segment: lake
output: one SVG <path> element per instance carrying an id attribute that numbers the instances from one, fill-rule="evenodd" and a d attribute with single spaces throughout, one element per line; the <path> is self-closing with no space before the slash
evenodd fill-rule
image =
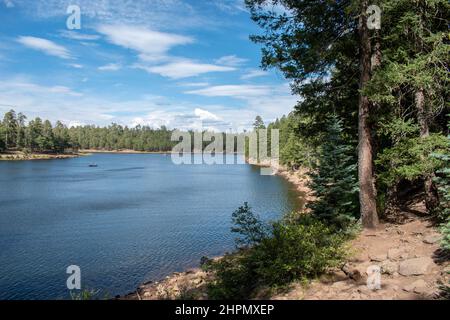
<path id="1" fill-rule="evenodd" d="M 0 162 L 0 299 L 66 299 L 71 297 L 66 286 L 66 269 L 70 264 L 81 267 L 82 288 L 99 290 L 102 294 L 111 297 L 128 293 L 145 281 L 158 280 L 171 273 L 198 266 L 202 256 L 217 256 L 234 249 L 233 235 L 230 231 L 232 212 L 246 200 L 264 220 L 277 219 L 283 213 L 296 208 L 299 197 L 292 185 L 279 176 L 261 176 L 259 168 L 249 165 L 173 165 L 170 156 L 155 154 L 95 154 L 91 156 L 64 160 Z M 99 167 L 88 167 L 93 162 Z"/>

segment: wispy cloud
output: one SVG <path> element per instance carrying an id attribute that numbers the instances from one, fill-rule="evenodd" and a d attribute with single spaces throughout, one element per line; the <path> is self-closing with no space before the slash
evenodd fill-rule
<path id="1" fill-rule="evenodd" d="M 8 8 L 12 8 L 16 6 L 15 5 L 13 1 L 11 0 L 3 0 L 4 5 Z"/>
<path id="2" fill-rule="evenodd" d="M 71 39 L 74 40 L 87 41 L 91 41 L 100 39 L 100 37 L 99 35 L 91 34 L 80 33 L 76 31 L 62 30 L 59 33 L 59 35 L 65 38 Z"/>
<path id="3" fill-rule="evenodd" d="M 236 67 L 242 65 L 248 61 L 248 59 L 240 58 L 235 55 L 227 55 L 229 56 L 224 56 L 220 58 L 215 61 L 217 64 L 222 65 Z"/>
<path id="4" fill-rule="evenodd" d="M 111 63 L 106 65 L 98 67 L 98 70 L 103 71 L 117 71 L 121 69 L 123 67 L 119 64 L 115 63 Z"/>
<path id="5" fill-rule="evenodd" d="M 213 24 L 214 20 L 209 19 L 198 13 L 188 1 L 180 0 L 142 0 L 136 1 L 104 0 L 100 1 L 86 0 L 19 0 L 8 0 L 14 2 L 15 5 L 34 18 L 42 19 L 67 16 L 66 11 L 67 6 L 73 4 L 79 5 L 82 11 L 83 20 L 83 24 L 87 24 L 95 19 L 95 23 L 108 24 L 125 24 L 144 25 L 158 29 L 171 30 L 175 29 L 180 30 L 188 28 L 203 27 Z"/>
<path id="6" fill-rule="evenodd" d="M 267 76 L 269 73 L 266 71 L 258 69 L 253 69 L 249 70 L 243 75 L 241 77 L 242 80 L 246 80 L 253 79 L 253 78 Z"/>
<path id="7" fill-rule="evenodd" d="M 201 89 L 188 91 L 184 92 L 187 94 L 192 94 L 211 97 L 236 97 L 240 98 L 244 97 L 265 96 L 271 92 L 271 88 L 268 86 L 246 85 L 224 85 L 220 86 L 213 86 Z"/>
<path id="8" fill-rule="evenodd" d="M 83 65 L 74 63 L 70 63 L 72 64 L 68 64 L 69 66 L 77 69 L 82 69 L 83 67 Z"/>
<path id="9" fill-rule="evenodd" d="M 176 85 L 178 85 L 184 87 L 206 87 L 210 85 L 210 83 L 208 82 L 181 82 Z"/>
<path id="10" fill-rule="evenodd" d="M 66 48 L 51 41 L 43 38 L 34 37 L 30 36 L 21 36 L 16 40 L 23 45 L 29 48 L 40 51 L 48 55 L 55 56 L 64 59 L 72 59 L 70 52 Z"/>
<path id="11" fill-rule="evenodd" d="M 200 63 L 187 59 L 177 59 L 174 61 L 166 64 L 154 66 L 136 65 L 136 67 L 144 70 L 150 73 L 154 73 L 166 77 L 173 79 L 179 79 L 191 77 L 196 76 L 207 73 L 214 72 L 226 72 L 235 70 L 235 68 L 226 66 L 222 66 L 211 64 Z"/>
<path id="12" fill-rule="evenodd" d="M 97 28 L 97 31 L 106 36 L 108 41 L 119 46 L 136 51 L 141 59 L 145 61 L 157 61 L 165 59 L 167 53 L 172 47 L 176 46 L 189 44 L 194 42 L 193 38 L 181 35 L 156 31 L 142 27 L 119 25 L 102 25 Z"/>

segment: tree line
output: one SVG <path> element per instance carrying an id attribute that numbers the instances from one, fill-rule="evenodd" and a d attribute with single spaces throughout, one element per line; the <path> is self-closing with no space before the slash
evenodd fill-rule
<path id="1" fill-rule="evenodd" d="M 61 153 L 69 149 L 73 150 L 82 149 L 113 150 L 118 150 L 127 149 L 141 151 L 161 152 L 170 151 L 176 142 L 171 142 L 171 137 L 172 131 L 163 126 L 158 129 L 154 129 L 148 126 L 137 126 L 133 128 L 116 124 L 112 124 L 107 127 L 100 127 L 92 125 L 73 127 L 68 127 L 58 120 L 54 125 L 48 120 L 43 120 L 38 117 L 26 123 L 27 117 L 23 114 L 10 110 L 4 114 L 3 120 L 0 124 L 0 151 L 11 150 L 17 150 L 29 152 L 50 152 Z"/>
<path id="2" fill-rule="evenodd" d="M 138 125 L 134 127 L 123 126 L 114 123 L 106 127 L 91 125 L 68 127 L 58 120 L 54 125 L 48 120 L 43 120 L 38 117 L 27 122 L 27 117 L 22 113 L 16 113 L 13 109 L 4 114 L 3 119 L 0 123 L 0 151 L 22 151 L 31 153 L 36 152 L 62 153 L 68 150 L 86 149 L 112 151 L 119 150 L 129 150 L 151 152 L 170 152 L 179 141 L 172 141 L 172 135 L 176 129 L 169 129 L 165 126 L 155 129 L 149 126 Z M 190 130 L 181 133 L 191 137 L 191 152 L 199 152 L 194 148 L 199 148 L 193 143 L 195 131 Z M 203 151 L 206 146 L 214 142 L 215 137 L 210 141 L 203 141 L 200 145 Z M 222 142 L 226 143 L 226 133 L 217 133 L 222 135 Z M 235 142 L 233 151 L 237 152 L 238 146 Z M 231 134 L 236 137 L 240 134 Z"/>

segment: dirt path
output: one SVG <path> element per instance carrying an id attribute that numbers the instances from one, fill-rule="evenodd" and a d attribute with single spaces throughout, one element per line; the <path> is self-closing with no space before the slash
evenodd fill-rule
<path id="1" fill-rule="evenodd" d="M 286 293 L 273 297 L 277 299 L 336 300 L 405 299 L 435 299 L 439 293 L 439 282 L 448 283 L 450 270 L 448 261 L 444 262 L 439 258 L 439 249 L 440 235 L 432 224 L 429 219 L 409 213 L 404 224 L 382 224 L 377 231 L 363 231 L 351 244 L 352 256 L 344 268 L 346 272 L 339 270 L 322 277 L 305 288 L 300 285 L 295 285 Z M 379 266 L 381 271 L 381 288 L 372 290 L 367 286 L 368 270 L 372 266 Z M 425 215 L 423 203 L 413 209 Z"/>

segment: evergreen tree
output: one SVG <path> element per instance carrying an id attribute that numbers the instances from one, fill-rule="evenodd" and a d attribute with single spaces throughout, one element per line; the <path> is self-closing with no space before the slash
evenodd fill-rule
<path id="1" fill-rule="evenodd" d="M 253 126 L 255 130 L 258 129 L 264 129 L 266 128 L 263 120 L 261 116 L 257 115 L 253 124 Z"/>
<path id="2" fill-rule="evenodd" d="M 17 121 L 16 114 L 14 110 L 9 110 L 11 111 L 6 112 L 3 119 L 4 135 L 4 139 L 6 147 L 7 148 L 12 148 L 16 146 L 17 138 L 17 130 L 18 126 Z"/>
<path id="3" fill-rule="evenodd" d="M 1 122 L 0 123 L 0 152 L 5 150 L 6 147 L 4 139 L 5 135 L 3 126 Z"/>
<path id="4" fill-rule="evenodd" d="M 26 128 L 25 121 L 27 118 L 24 114 L 19 112 L 17 116 L 17 122 L 18 126 L 17 131 L 17 147 L 21 149 L 25 148 L 26 144 L 26 136 L 25 138 L 26 132 Z"/>
<path id="5" fill-rule="evenodd" d="M 359 216 L 359 212 L 357 174 L 357 166 L 353 149 L 351 146 L 347 145 L 342 136 L 342 123 L 337 117 L 333 117 L 330 121 L 327 127 L 327 133 L 316 165 L 310 173 L 311 180 L 310 187 L 312 189 L 317 200 L 310 203 L 308 206 L 317 217 L 331 225 L 335 226 L 339 229 L 344 229 Z"/>

